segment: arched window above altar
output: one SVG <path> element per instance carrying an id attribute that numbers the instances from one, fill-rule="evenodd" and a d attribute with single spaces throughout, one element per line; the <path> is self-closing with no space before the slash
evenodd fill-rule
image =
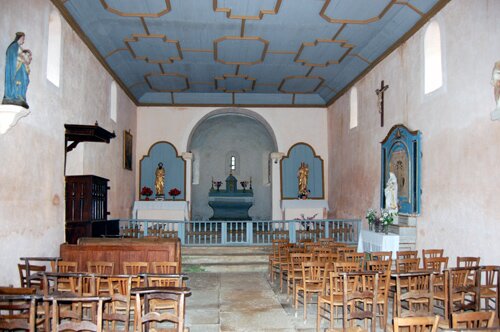
<path id="1" fill-rule="evenodd" d="M 225 161 L 226 159 L 225 166 L 226 174 L 240 175 L 240 156 L 238 152 L 234 151 L 230 151 L 226 153 L 226 156 Z"/>

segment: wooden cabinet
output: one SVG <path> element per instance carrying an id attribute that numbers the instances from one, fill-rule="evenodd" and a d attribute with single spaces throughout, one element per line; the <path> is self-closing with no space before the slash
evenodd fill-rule
<path id="1" fill-rule="evenodd" d="M 78 176 L 66 176 L 66 242 L 75 244 L 79 237 L 92 237 L 92 223 L 107 220 L 107 203 L 108 179 L 92 175 L 80 175 Z"/>

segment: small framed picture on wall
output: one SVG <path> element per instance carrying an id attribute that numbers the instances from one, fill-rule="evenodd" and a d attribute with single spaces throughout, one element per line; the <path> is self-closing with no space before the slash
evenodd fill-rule
<path id="1" fill-rule="evenodd" d="M 132 156 L 133 138 L 132 133 L 131 135 L 130 130 L 128 131 L 124 130 L 124 139 L 123 160 L 123 165 L 124 169 L 131 170 L 132 170 Z"/>

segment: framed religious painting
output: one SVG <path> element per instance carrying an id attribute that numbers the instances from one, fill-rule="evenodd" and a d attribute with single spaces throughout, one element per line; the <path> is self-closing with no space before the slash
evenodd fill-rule
<path id="1" fill-rule="evenodd" d="M 398 189 L 397 193 L 398 211 L 400 214 L 411 215 L 420 215 L 421 203 L 421 131 L 411 131 L 403 125 L 395 125 L 389 132 L 386 137 L 382 142 L 381 160 L 382 164 L 381 171 L 380 202 L 380 206 L 385 209 L 385 200 L 384 189 L 391 172 L 396 176 Z"/>
<path id="2" fill-rule="evenodd" d="M 131 170 L 132 170 L 132 156 L 133 138 L 132 134 L 128 131 L 124 131 L 124 138 L 123 159 L 123 165 L 124 169 Z"/>

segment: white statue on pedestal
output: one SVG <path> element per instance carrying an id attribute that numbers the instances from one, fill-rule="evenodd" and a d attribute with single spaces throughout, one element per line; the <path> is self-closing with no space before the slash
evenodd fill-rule
<path id="1" fill-rule="evenodd" d="M 398 210 L 398 188 L 397 179 L 394 173 L 390 172 L 388 181 L 384 190 L 385 198 L 385 209 L 390 213 L 397 214 Z"/>

